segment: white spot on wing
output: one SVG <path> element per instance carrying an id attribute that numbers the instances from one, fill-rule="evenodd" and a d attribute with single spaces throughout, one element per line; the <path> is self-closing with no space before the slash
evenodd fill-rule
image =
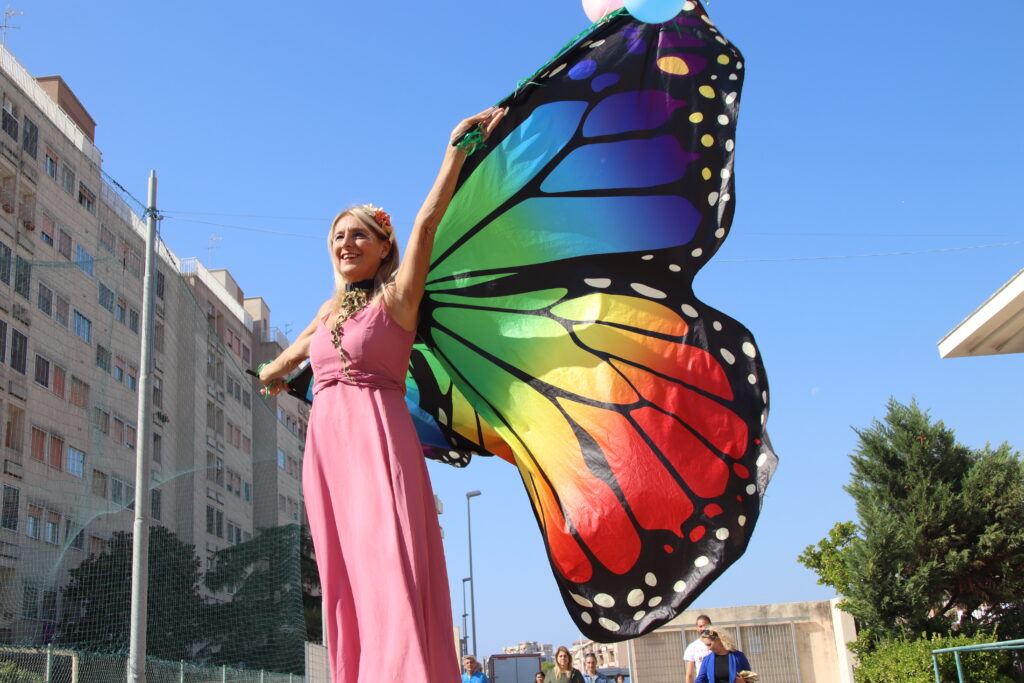
<path id="1" fill-rule="evenodd" d="M 611 284 L 611 279 L 607 278 L 585 278 L 584 281 L 589 286 L 597 288 L 608 288 Z"/>
<path id="2" fill-rule="evenodd" d="M 659 290 L 641 283 L 631 283 L 630 287 L 640 294 L 651 298 L 662 299 L 667 297 L 667 294 Z"/>

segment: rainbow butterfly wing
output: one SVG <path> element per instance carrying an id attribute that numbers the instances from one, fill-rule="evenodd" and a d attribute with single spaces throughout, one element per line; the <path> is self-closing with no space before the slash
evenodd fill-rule
<path id="1" fill-rule="evenodd" d="M 489 141 L 489 149 L 470 158 L 436 238 L 419 333 L 461 395 L 512 451 L 535 510 L 563 598 L 579 628 L 595 641 L 608 642 L 646 633 L 676 615 L 744 551 L 776 460 L 762 428 L 767 415 L 767 385 L 756 345 L 747 329 L 694 298 L 692 277 L 721 244 L 732 218 L 732 144 L 743 57 L 710 23 L 697 5 L 660 27 L 641 24 L 622 14 L 600 25 L 505 102 L 511 110 Z"/>

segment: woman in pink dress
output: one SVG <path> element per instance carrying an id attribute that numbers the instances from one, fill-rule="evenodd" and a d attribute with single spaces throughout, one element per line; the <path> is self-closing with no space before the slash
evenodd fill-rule
<path id="1" fill-rule="evenodd" d="M 303 463 L 304 497 L 320 575 L 330 664 L 334 683 L 401 681 L 454 682 L 459 680 L 445 563 L 433 495 L 419 441 L 404 399 L 404 382 L 436 229 L 449 203 L 466 153 L 453 145 L 448 147 L 437 178 L 414 222 L 405 259 L 400 265 L 389 215 L 373 205 L 356 206 L 336 216 L 327 238 L 336 282 L 335 295 L 323 304 L 313 321 L 277 359 L 261 368 L 259 376 L 267 394 L 277 394 L 286 388 L 282 379 L 309 357 L 314 371 L 313 401 Z M 477 126 L 485 138 L 503 117 L 504 110 L 491 109 L 462 121 L 452 132 L 453 141 Z"/>

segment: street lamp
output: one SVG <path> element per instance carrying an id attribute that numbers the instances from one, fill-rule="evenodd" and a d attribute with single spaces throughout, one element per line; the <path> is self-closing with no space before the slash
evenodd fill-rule
<path id="1" fill-rule="evenodd" d="M 462 633 L 460 639 L 460 660 L 469 654 L 468 649 L 467 620 L 468 614 L 466 610 L 467 603 L 466 600 L 466 583 L 471 581 L 471 579 L 467 577 L 462 579 L 462 591 L 463 603 L 462 624 Z"/>
<path id="2" fill-rule="evenodd" d="M 472 544 L 471 523 L 471 508 L 470 503 L 472 498 L 482 495 L 479 490 L 466 492 L 467 504 L 467 524 L 469 559 L 470 604 L 470 608 L 472 623 L 472 628 L 473 654 L 479 656 L 476 630 L 475 607 L 475 581 L 473 581 Z"/>

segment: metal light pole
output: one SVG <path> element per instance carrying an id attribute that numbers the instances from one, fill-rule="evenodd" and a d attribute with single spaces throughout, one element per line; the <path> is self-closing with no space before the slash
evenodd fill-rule
<path id="1" fill-rule="evenodd" d="M 478 644 L 476 632 L 475 603 L 475 582 L 473 578 L 472 545 L 471 520 L 471 508 L 470 503 L 472 498 L 482 495 L 479 490 L 466 493 L 467 503 L 467 523 L 469 559 L 470 602 L 470 609 L 472 621 L 473 654 L 480 656 L 478 649 Z"/>
<path id="2" fill-rule="evenodd" d="M 139 394 L 137 417 L 138 430 L 136 448 L 135 507 L 133 539 L 129 658 L 127 676 L 129 683 L 145 683 L 146 677 L 148 582 L 148 565 L 150 460 L 152 447 L 152 420 L 151 416 L 152 396 L 152 338 L 154 327 L 154 295 L 156 275 L 156 231 L 158 216 L 156 209 L 157 181 L 155 171 L 150 172 L 148 187 L 147 226 L 145 269 L 143 284 L 143 300 Z"/>
<path id="3" fill-rule="evenodd" d="M 462 579 L 462 591 L 463 603 L 462 624 L 462 634 L 460 640 L 460 660 L 468 654 L 468 636 L 466 632 L 468 627 L 467 617 L 469 616 L 467 612 L 466 589 L 466 583 L 471 581 L 471 579 L 467 577 Z"/>

